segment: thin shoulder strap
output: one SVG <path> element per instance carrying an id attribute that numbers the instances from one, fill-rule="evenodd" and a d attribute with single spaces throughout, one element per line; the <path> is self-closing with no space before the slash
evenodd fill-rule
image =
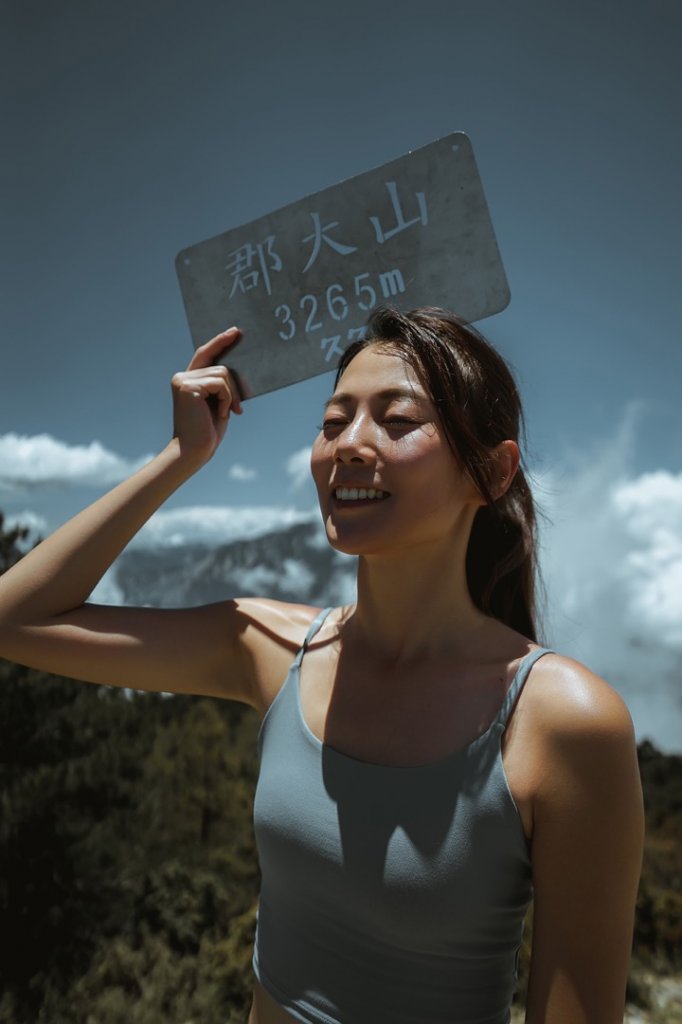
<path id="1" fill-rule="evenodd" d="M 328 606 L 318 614 L 311 624 L 301 647 L 298 652 L 294 664 L 299 665 L 310 642 L 321 627 L 332 608 Z"/>
<path id="2" fill-rule="evenodd" d="M 527 654 L 522 660 L 519 666 L 495 721 L 505 728 L 532 667 L 545 654 L 554 652 L 548 648 L 541 647 Z"/>

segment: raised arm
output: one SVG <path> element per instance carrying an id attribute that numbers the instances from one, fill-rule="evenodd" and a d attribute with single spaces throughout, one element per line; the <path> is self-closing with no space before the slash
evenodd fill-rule
<path id="1" fill-rule="evenodd" d="M 632 723 L 622 699 L 602 680 L 571 659 L 555 658 L 545 666 L 545 674 L 535 690 L 542 706 L 536 723 L 537 745 L 532 751 L 534 760 L 542 766 L 535 799 L 532 855 L 535 896 L 532 953 L 526 1024 L 622 1024 L 626 984 L 632 946 L 634 911 L 642 858 L 643 832 L 642 795 Z"/>
<path id="2" fill-rule="evenodd" d="M 26 665 L 88 681 L 146 689 L 204 693 L 222 692 L 226 664 L 231 665 L 231 696 L 249 701 L 250 674 L 237 638 L 246 626 L 234 601 L 201 609 L 167 610 L 99 606 L 85 603 L 91 592 L 126 544 L 170 495 L 211 458 L 223 438 L 231 412 L 241 413 L 241 406 L 227 369 L 215 364 L 219 354 L 237 339 L 239 331 L 233 328 L 217 336 L 196 351 L 186 371 L 175 375 L 172 382 L 174 417 L 173 439 L 153 460 L 56 531 L 0 578 L 0 656 Z"/>

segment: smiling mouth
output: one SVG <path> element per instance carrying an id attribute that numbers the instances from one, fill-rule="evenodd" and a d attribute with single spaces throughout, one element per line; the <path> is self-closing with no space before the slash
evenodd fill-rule
<path id="1" fill-rule="evenodd" d="M 353 502 L 370 500 L 373 501 L 382 501 L 390 497 L 389 492 L 373 488 L 338 487 L 333 490 L 333 495 L 336 500 L 342 502 Z"/>

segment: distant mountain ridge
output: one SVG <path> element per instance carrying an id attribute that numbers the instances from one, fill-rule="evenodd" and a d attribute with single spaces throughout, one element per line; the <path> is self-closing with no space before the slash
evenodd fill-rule
<path id="1" fill-rule="evenodd" d="M 193 606 L 241 596 L 255 595 L 322 606 L 342 604 L 354 599 L 355 560 L 336 552 L 327 543 L 319 525 L 301 523 L 254 538 L 238 540 L 221 545 L 189 544 L 159 548 L 134 547 L 123 553 L 116 566 L 115 583 L 120 592 L 123 603 L 164 607 Z"/>

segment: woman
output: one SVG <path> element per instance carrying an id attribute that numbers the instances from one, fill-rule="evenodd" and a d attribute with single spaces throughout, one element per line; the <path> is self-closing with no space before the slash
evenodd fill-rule
<path id="1" fill-rule="evenodd" d="M 520 402 L 511 376 L 503 361 L 474 330 L 443 310 L 381 311 L 371 317 L 366 339 L 346 351 L 311 459 L 328 541 L 338 550 L 359 556 L 357 600 L 353 607 L 323 610 L 252 597 L 181 611 L 103 607 L 85 603 L 94 586 L 128 541 L 168 496 L 215 453 L 231 414 L 242 410 L 229 373 L 214 361 L 239 335 L 234 327 L 197 350 L 186 372 L 174 376 L 174 437 L 153 461 L 34 549 L 0 581 L 0 654 L 24 664 L 98 683 L 231 698 L 249 703 L 263 716 L 255 821 L 263 879 L 254 962 L 257 979 L 250 1024 L 366 1024 L 504 1024 L 508 1019 L 524 912 L 534 895 L 534 938 L 527 1012 L 528 1024 L 609 1024 L 621 1021 L 642 845 L 642 804 L 632 723 L 618 694 L 585 667 L 537 645 L 534 618 L 534 514 L 531 493 L 519 465 Z"/>

